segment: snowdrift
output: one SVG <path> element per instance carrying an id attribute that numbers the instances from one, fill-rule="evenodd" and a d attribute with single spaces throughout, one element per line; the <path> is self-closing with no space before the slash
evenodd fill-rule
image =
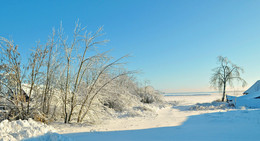
<path id="1" fill-rule="evenodd" d="M 58 138 L 62 138 L 62 136 L 58 134 L 54 134 L 55 130 L 54 128 L 45 124 L 38 122 L 35 121 L 31 119 L 27 119 L 29 120 L 19 120 L 10 122 L 7 120 L 2 121 L 0 124 L 0 141 L 14 141 L 27 139 L 33 137 L 40 136 L 45 134 L 46 138 L 52 139 L 56 137 L 56 139 Z M 46 134 L 47 132 L 49 134 Z"/>
<path id="2" fill-rule="evenodd" d="M 255 108 L 260 108 L 260 91 L 252 93 L 251 93 L 247 95 L 245 95 L 238 97 L 233 97 L 229 96 L 228 99 L 231 99 L 235 106 L 239 108 L 240 107 Z"/>
<path id="3" fill-rule="evenodd" d="M 228 96 L 228 100 L 232 101 L 232 102 L 235 106 L 239 108 L 239 107 L 256 108 L 260 108 L 260 80 L 259 80 L 247 90 L 242 94 L 246 94 L 245 95 L 238 97 Z"/>

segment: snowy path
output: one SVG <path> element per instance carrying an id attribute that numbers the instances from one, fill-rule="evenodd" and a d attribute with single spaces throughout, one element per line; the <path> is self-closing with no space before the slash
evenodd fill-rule
<path id="1" fill-rule="evenodd" d="M 260 114 L 260 110 L 254 110 L 250 111 L 246 110 L 244 111 L 234 111 L 214 113 L 192 116 L 181 126 L 169 127 L 158 128 L 139 130 L 120 131 L 106 132 L 89 132 L 83 133 L 63 134 L 78 141 L 84 140 L 95 141 L 105 140 L 108 141 L 142 141 L 146 140 L 153 141 L 199 141 L 244 141 L 259 141 L 260 126 L 260 122 L 259 118 Z"/>
<path id="2" fill-rule="evenodd" d="M 168 103 L 172 103 L 165 108 L 158 109 L 154 109 L 155 112 L 156 110 L 156 115 L 149 115 L 142 117 L 129 117 L 113 119 L 105 121 L 104 122 L 103 124 L 91 126 L 84 127 L 70 126 L 64 125 L 64 124 L 60 126 L 59 125 L 55 125 L 55 127 L 60 129 L 59 133 L 61 134 L 72 133 L 84 132 L 99 131 L 114 131 L 129 130 L 144 129 L 160 127 L 165 127 L 178 126 L 182 124 L 186 121 L 189 116 L 202 114 L 205 113 L 209 113 L 223 111 L 227 111 L 225 110 L 214 110 L 192 111 L 188 110 L 190 111 L 184 110 L 186 109 L 191 105 L 193 105 L 199 102 L 201 103 L 215 101 L 213 100 L 219 99 L 219 95 L 213 95 L 215 96 L 210 95 L 212 96 L 166 96 L 165 99 Z M 178 106 L 173 106 L 173 105 L 177 105 Z"/>
<path id="3" fill-rule="evenodd" d="M 190 106 L 199 103 L 204 103 L 213 101 L 220 98 L 219 94 L 210 96 L 189 96 L 167 97 L 166 100 L 176 106 L 164 108 L 157 110 L 157 116 L 151 117 L 143 117 L 127 118 L 111 121 L 101 126 L 93 127 L 93 131 L 108 131 L 106 132 L 84 132 L 84 129 L 79 131 L 83 133 L 75 133 L 63 134 L 66 136 L 79 141 L 83 140 L 98 141 L 102 140 L 113 141 L 142 141 L 146 140 L 153 141 L 191 141 L 189 140 L 198 141 L 233 141 L 243 141 L 247 140 L 254 141 L 260 141 L 260 110 L 211 110 L 191 111 L 186 109 Z M 126 130 L 124 131 L 118 131 L 120 130 Z"/>
<path id="4" fill-rule="evenodd" d="M 158 115 L 149 115 L 142 117 L 133 117 L 109 120 L 100 125 L 84 127 L 69 126 L 65 125 L 54 127 L 62 129 L 58 133 L 62 134 L 62 137 L 66 137 L 76 141 L 99 141 L 103 140 L 110 141 L 180 141 L 254 141 L 260 141 L 259 133 L 260 135 L 260 109 L 249 110 L 251 109 L 222 110 L 218 109 L 210 110 L 187 110 L 193 105 L 197 103 L 205 103 L 213 101 L 220 98 L 219 94 L 209 96 L 175 96 L 165 97 L 170 104 L 168 107 L 160 109 L 154 109 Z M 40 137 L 34 139 L 36 140 L 50 140 L 47 135 Z M 61 137 L 57 136 L 54 140 Z M 51 134 L 49 137 L 53 137 Z"/>

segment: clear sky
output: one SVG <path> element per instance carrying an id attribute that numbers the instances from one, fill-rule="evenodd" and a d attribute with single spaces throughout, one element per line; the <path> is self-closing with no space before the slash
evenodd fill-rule
<path id="1" fill-rule="evenodd" d="M 0 0 L 0 36 L 11 38 L 20 46 L 20 50 L 25 58 L 28 57 L 29 49 L 36 44 L 36 41 L 45 41 L 50 33 L 53 27 L 58 28 L 61 21 L 67 33 L 73 30 L 75 21 L 79 19 L 82 24 L 88 26 L 89 31 L 95 31 L 98 27 L 103 26 L 106 33 L 105 38 L 110 39 L 110 41 L 106 46 L 113 49 L 112 55 L 116 57 L 122 56 L 130 53 L 133 57 L 129 58 L 127 66 L 130 70 L 140 70 L 144 73 L 137 75 L 142 79 L 150 80 L 151 84 L 157 89 L 169 92 L 190 91 L 209 91 L 209 81 L 212 70 L 216 65 L 216 57 L 220 55 L 227 57 L 236 64 L 244 68 L 245 72 L 242 76 L 248 83 L 248 87 L 252 85 L 255 81 L 260 79 L 260 0 L 77 0 L 73 1 L 69 0 L 44 0 L 40 1 L 32 0 Z"/>

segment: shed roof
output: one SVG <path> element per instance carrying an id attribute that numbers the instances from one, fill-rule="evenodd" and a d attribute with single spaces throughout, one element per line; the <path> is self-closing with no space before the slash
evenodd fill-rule
<path id="1" fill-rule="evenodd" d="M 247 90 L 242 94 L 248 94 L 253 93 L 259 91 L 260 91 L 260 80 L 257 81 Z"/>

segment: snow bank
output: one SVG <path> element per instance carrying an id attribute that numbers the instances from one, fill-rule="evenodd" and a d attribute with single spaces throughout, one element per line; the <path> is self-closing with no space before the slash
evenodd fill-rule
<path id="1" fill-rule="evenodd" d="M 259 80 L 247 90 L 243 93 L 247 95 L 245 95 L 238 97 L 232 96 L 228 96 L 228 100 L 229 100 L 238 108 L 244 107 L 251 108 L 260 108 L 260 80 Z"/>
<path id="2" fill-rule="evenodd" d="M 32 138 L 27 139 L 24 141 L 71 141 L 71 139 L 62 135 L 61 135 L 57 133 L 53 133 L 49 132 L 45 134 L 44 135 Z"/>
<path id="3" fill-rule="evenodd" d="M 55 132 L 55 129 L 52 127 L 42 123 L 34 121 L 35 120 L 29 119 L 27 120 L 19 120 L 10 122 L 7 120 L 2 121 L 0 124 L 0 141 L 15 141 L 25 139 L 32 137 L 34 137 L 46 134 L 47 133 L 49 134 L 46 135 L 50 136 L 52 134 L 48 133 L 49 132 Z"/>
<path id="4" fill-rule="evenodd" d="M 243 107 L 244 106 L 250 108 L 260 108 L 260 91 L 256 91 L 258 92 L 251 93 L 247 95 L 242 96 L 235 98 L 233 98 L 234 100 L 235 105 L 239 108 L 239 107 Z"/>

